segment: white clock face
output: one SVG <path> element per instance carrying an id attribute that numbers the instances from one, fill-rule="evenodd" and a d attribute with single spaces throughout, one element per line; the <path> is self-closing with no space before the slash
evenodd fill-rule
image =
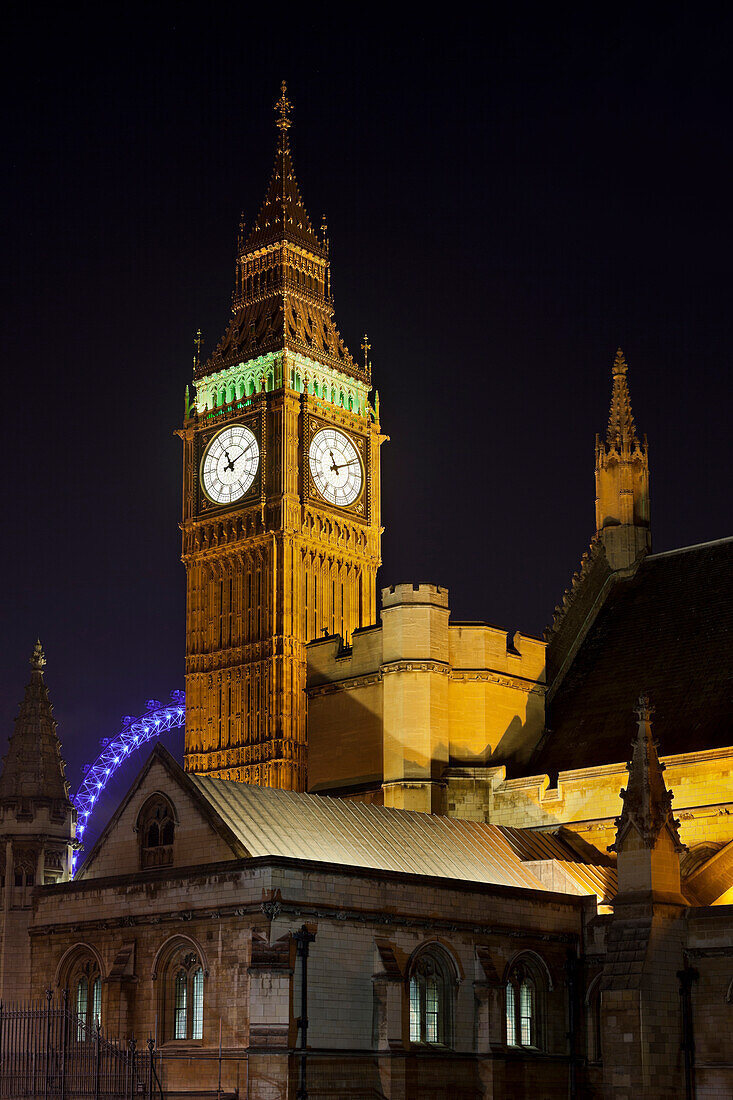
<path id="1" fill-rule="evenodd" d="M 315 486 L 320 495 L 329 503 L 340 506 L 347 506 L 353 503 L 361 492 L 363 481 L 362 465 L 353 442 L 343 433 L 330 427 L 318 431 L 311 440 L 309 451 L 309 465 Z"/>
<path id="2" fill-rule="evenodd" d="M 244 425 L 236 424 L 221 431 L 210 442 L 205 452 L 201 465 L 201 484 L 204 492 L 211 501 L 218 504 L 232 503 L 243 497 L 253 483 L 259 464 L 259 449 L 256 438 L 252 431 Z"/>

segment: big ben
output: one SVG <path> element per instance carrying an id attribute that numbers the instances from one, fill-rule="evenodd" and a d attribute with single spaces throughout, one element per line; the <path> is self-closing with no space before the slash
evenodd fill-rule
<path id="1" fill-rule="evenodd" d="M 307 214 L 295 178 L 289 142 L 291 108 L 284 83 L 276 108 L 278 137 L 274 167 L 264 202 L 249 234 L 240 226 L 231 319 L 223 337 L 209 358 L 194 357 L 194 390 L 180 434 L 184 442 L 183 559 L 187 573 L 185 766 L 187 771 L 298 791 L 306 787 L 305 643 L 324 634 L 340 634 L 347 645 L 353 631 L 376 620 L 376 572 L 380 562 L 380 502 L 378 401 L 370 404 L 371 370 L 365 337 L 363 365 L 351 356 L 334 323 L 326 227 L 317 235 Z"/>

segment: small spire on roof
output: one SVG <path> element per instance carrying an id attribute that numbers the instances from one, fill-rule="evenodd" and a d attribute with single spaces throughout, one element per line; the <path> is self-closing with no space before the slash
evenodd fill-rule
<path id="1" fill-rule="evenodd" d="M 194 342 L 194 354 L 193 359 L 194 371 L 197 371 L 199 367 L 201 359 L 201 350 L 203 342 L 202 334 L 200 328 L 198 328 Z"/>
<path id="2" fill-rule="evenodd" d="M 33 671 L 41 672 L 46 664 L 46 658 L 39 638 L 37 640 L 34 647 L 33 653 L 30 659 L 30 664 Z"/>
<path id="3" fill-rule="evenodd" d="M 281 95 L 274 108 L 278 114 L 276 121 L 276 125 L 281 133 L 281 143 L 287 146 L 287 131 L 291 125 L 290 114 L 292 110 L 292 104 L 287 97 L 287 89 L 286 82 L 283 80 L 281 84 Z"/>
<path id="4" fill-rule="evenodd" d="M 369 353 L 371 349 L 371 346 L 368 339 L 368 336 L 365 332 L 361 346 L 362 350 L 364 353 L 364 368 L 366 374 L 370 373 Z"/>
<path id="5" fill-rule="evenodd" d="M 627 765 L 629 776 L 626 788 L 620 792 L 623 802 L 623 813 L 616 819 L 617 831 L 612 850 L 621 851 L 626 836 L 630 829 L 636 829 L 645 847 L 652 848 L 663 829 L 668 831 L 675 849 L 680 852 L 684 847 L 679 838 L 679 823 L 674 817 L 672 810 L 672 793 L 668 791 L 663 776 L 665 765 L 659 760 L 657 744 L 653 738 L 651 721 L 653 709 L 647 696 L 642 694 L 635 709 L 638 721 L 636 736 L 632 744 L 632 756 Z"/>
<path id="6" fill-rule="evenodd" d="M 607 436 L 607 443 L 619 445 L 637 442 L 637 437 L 631 405 L 627 379 L 628 368 L 623 351 L 619 346 L 617 350 L 612 370 L 613 386 Z"/>

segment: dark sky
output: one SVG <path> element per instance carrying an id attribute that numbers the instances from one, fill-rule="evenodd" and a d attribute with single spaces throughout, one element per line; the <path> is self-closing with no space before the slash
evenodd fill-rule
<path id="1" fill-rule="evenodd" d="M 593 435 L 605 429 L 615 347 L 626 352 L 636 424 L 649 436 L 654 546 L 659 550 L 730 535 L 731 76 L 732 16 L 700 18 L 692 8 L 644 22 L 637 8 L 591 5 L 564 19 L 554 8 L 543 24 L 518 7 L 479 28 L 460 10 L 435 25 L 362 6 L 365 22 L 320 8 L 307 19 L 280 7 L 258 20 L 247 5 L 215 24 L 203 5 L 195 22 L 153 5 L 114 17 L 15 8 L 6 25 L 3 67 L 4 286 L 2 466 L 5 490 L 0 647 L 0 749 L 12 728 L 35 635 L 41 635 L 72 788 L 121 717 L 183 685 L 184 575 L 180 560 L 180 422 L 196 327 L 214 345 L 228 317 L 239 210 L 251 226 L 269 181 L 275 142 L 273 105 L 284 77 L 295 107 L 292 143 L 299 184 L 313 221 L 328 216 L 337 323 L 353 353 L 368 330 L 384 428 L 392 440 L 383 450 L 383 584 L 424 579 L 450 586 L 452 615 L 539 634 L 593 534 Z M 107 801 L 130 783 L 133 767 Z"/>

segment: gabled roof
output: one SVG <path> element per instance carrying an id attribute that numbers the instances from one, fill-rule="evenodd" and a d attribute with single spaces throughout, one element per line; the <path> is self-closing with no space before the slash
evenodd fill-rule
<path id="1" fill-rule="evenodd" d="M 528 773 L 546 772 L 553 776 L 560 771 L 625 761 L 635 732 L 634 707 L 641 693 L 648 695 L 655 710 L 654 728 L 662 756 L 733 745 L 733 537 L 671 552 L 646 556 L 631 579 L 619 579 L 612 585 L 602 607 L 549 706 L 546 721 L 548 733 L 528 766 Z"/>
<path id="2" fill-rule="evenodd" d="M 70 805 L 69 785 L 65 778 L 61 747 L 56 731 L 57 724 L 53 716 L 48 691 L 43 681 L 43 670 L 46 660 L 39 640 L 30 659 L 32 671 L 9 744 L 0 779 L 0 801 L 24 799 L 47 800 L 60 800 Z"/>
<path id="3" fill-rule="evenodd" d="M 395 809 L 343 799 L 265 788 L 193 774 L 190 779 L 253 856 L 284 856 L 332 864 L 533 889 L 548 889 L 534 873 L 528 860 L 562 860 L 577 893 L 607 895 L 615 877 L 612 861 L 603 855 L 587 860 L 597 875 L 578 873 L 584 857 L 560 835 L 530 834 L 485 823 Z"/>
<path id="4" fill-rule="evenodd" d="M 353 867 L 545 891 L 548 885 L 532 871 L 532 860 L 561 860 L 566 873 L 560 891 L 604 895 L 614 871 L 607 858 L 589 847 L 583 852 L 559 834 L 543 840 L 533 834 L 522 837 L 522 832 L 482 823 L 374 806 L 352 801 L 260 787 L 232 781 L 186 773 L 163 746 L 158 743 L 77 875 L 81 879 L 94 878 L 95 858 L 156 761 L 191 798 L 218 836 L 226 840 L 232 859 L 281 857 L 344 867 Z"/>
<path id="5" fill-rule="evenodd" d="M 206 799 L 202 798 L 191 778 L 163 745 L 157 743 L 102 832 L 87 855 L 76 876 L 79 879 L 87 878 L 97 856 L 120 819 L 129 803 L 141 786 L 154 764 L 159 762 L 172 779 L 193 798 L 214 832 L 222 838 L 231 850 L 233 859 L 240 858 L 249 854 L 227 824 L 212 808 Z"/>

